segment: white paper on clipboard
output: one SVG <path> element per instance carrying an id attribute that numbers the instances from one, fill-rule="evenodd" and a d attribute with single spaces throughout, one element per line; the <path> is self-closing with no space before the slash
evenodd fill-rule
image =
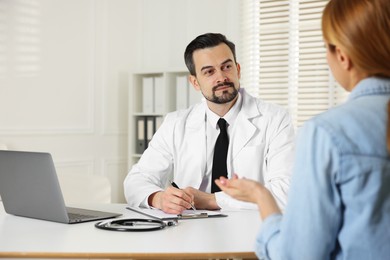
<path id="1" fill-rule="evenodd" d="M 134 207 L 127 207 L 127 209 L 131 210 L 136 212 L 150 217 L 155 219 L 164 220 L 168 220 L 189 219 L 210 218 L 215 217 L 227 217 L 227 215 L 223 214 L 219 211 L 197 210 L 185 210 L 182 214 L 178 215 L 174 214 L 170 214 L 166 213 L 159 209 L 153 209 Z"/>

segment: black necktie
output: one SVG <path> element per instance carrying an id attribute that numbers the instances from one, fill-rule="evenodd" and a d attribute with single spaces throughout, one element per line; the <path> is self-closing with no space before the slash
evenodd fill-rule
<path id="1" fill-rule="evenodd" d="M 212 184 L 211 191 L 212 193 L 220 191 L 219 187 L 214 183 L 214 180 L 220 178 L 218 177 L 223 176 L 227 177 L 227 164 L 226 164 L 228 148 L 229 140 L 226 127 L 227 129 L 226 121 L 222 118 L 218 119 L 218 124 L 220 129 L 220 133 L 216 141 L 214 152 L 212 171 Z"/>

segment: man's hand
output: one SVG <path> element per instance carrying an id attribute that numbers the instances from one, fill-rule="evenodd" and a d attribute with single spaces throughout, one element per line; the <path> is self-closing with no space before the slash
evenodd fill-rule
<path id="1" fill-rule="evenodd" d="M 184 210 L 189 209 L 194 202 L 194 196 L 186 191 L 187 190 L 178 189 L 174 187 L 170 186 L 165 191 L 161 191 L 154 193 L 149 196 L 148 203 L 152 206 L 156 208 L 160 209 L 166 213 L 173 214 L 181 214 Z"/>
<path id="2" fill-rule="evenodd" d="M 215 196 L 214 194 L 206 193 L 192 187 L 188 187 L 183 190 L 187 193 L 194 197 L 194 206 L 198 209 L 202 209 L 211 210 L 220 209 L 216 202 Z"/>

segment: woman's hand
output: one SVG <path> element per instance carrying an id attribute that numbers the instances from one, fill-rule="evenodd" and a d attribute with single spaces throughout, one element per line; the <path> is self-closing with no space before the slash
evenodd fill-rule
<path id="1" fill-rule="evenodd" d="M 214 181 L 222 191 L 234 198 L 238 200 L 254 203 L 258 205 L 262 220 L 272 214 L 281 213 L 281 212 L 274 198 L 270 192 L 265 186 L 258 182 L 244 178 L 240 179 L 238 177 L 235 173 L 232 179 L 227 179 L 224 177 L 219 177 L 221 178 Z"/>

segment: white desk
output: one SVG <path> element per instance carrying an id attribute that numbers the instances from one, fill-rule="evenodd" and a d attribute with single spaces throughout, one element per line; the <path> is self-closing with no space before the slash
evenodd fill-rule
<path id="1" fill-rule="evenodd" d="M 144 259 L 188 259 L 231 258 L 255 259 L 254 249 L 255 237 L 261 224 L 260 218 L 257 211 L 224 211 L 230 216 L 223 218 L 217 218 L 182 220 L 176 226 L 157 231 L 145 232 L 118 232 L 96 229 L 93 222 L 71 225 L 19 217 L 6 214 L 0 201 L 0 258 L 6 257 L 27 258 L 121 258 Z M 125 204 L 100 204 L 88 208 L 122 213 L 126 217 L 133 217 L 140 218 L 142 215 L 125 209 Z"/>

